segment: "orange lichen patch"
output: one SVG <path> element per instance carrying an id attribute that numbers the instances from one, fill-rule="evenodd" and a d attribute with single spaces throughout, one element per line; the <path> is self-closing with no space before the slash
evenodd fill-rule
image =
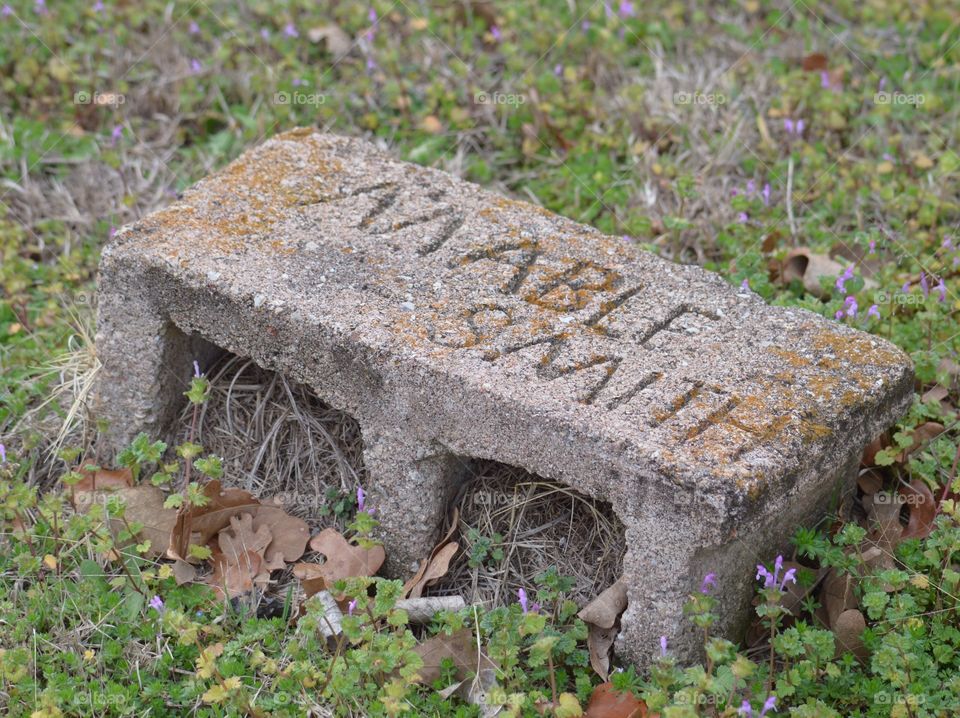
<path id="1" fill-rule="evenodd" d="M 902 365 L 906 362 L 905 354 L 889 345 L 883 346 L 871 339 L 869 335 L 854 334 L 850 335 L 844 335 L 826 329 L 818 332 L 812 339 L 813 346 L 820 351 L 832 353 L 837 359 L 853 365 L 864 365 L 879 366 Z"/>
<path id="2" fill-rule="evenodd" d="M 773 347 L 768 350 L 769 351 L 783 360 L 791 366 L 797 368 L 808 366 L 811 364 L 810 360 L 793 351 L 786 350 L 779 347 Z"/>
<path id="3" fill-rule="evenodd" d="M 178 203 L 152 215 L 139 225 L 143 229 L 159 230 L 162 241 L 175 242 L 181 237 L 189 237 L 191 241 L 200 241 L 222 253 L 241 253 L 256 247 L 289 254 L 296 250 L 268 237 L 277 223 L 292 215 L 296 207 L 318 201 L 324 196 L 324 176 L 342 171 L 342 163 L 329 157 L 318 143 L 304 140 L 303 134 L 287 133 L 278 139 L 296 139 L 295 146 L 288 142 L 272 142 L 242 156 L 189 192 L 185 202 Z"/>

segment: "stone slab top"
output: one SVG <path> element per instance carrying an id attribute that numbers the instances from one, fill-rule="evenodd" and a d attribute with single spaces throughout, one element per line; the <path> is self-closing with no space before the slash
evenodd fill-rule
<path id="1" fill-rule="evenodd" d="M 463 388 L 461 399 L 484 395 L 616 448 L 640 471 L 669 476 L 676 484 L 722 482 L 744 498 L 809 465 L 809 455 L 867 440 L 898 418 L 910 401 L 913 368 L 905 355 L 886 341 L 803 310 L 768 306 L 760 297 L 698 267 L 673 264 L 626 242 L 527 203 L 507 199 L 439 171 L 401 162 L 367 142 L 297 129 L 268 140 L 186 192 L 182 200 L 120 231 L 106 255 L 128 257 L 254 313 L 287 315 L 304 326 L 343 336 L 396 366 L 454 376 Z M 443 401 L 426 392 L 422 401 Z"/>

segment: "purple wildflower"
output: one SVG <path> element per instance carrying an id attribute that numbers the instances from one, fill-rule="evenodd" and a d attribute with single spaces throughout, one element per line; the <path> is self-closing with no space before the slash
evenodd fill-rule
<path id="1" fill-rule="evenodd" d="M 591 26 L 591 24 L 589 20 L 583 20 L 581 24 L 581 27 L 582 31 L 588 31 Z"/>
<path id="2" fill-rule="evenodd" d="M 368 56 L 366 60 L 366 68 L 369 73 L 371 73 L 377 69 L 377 64 L 372 57 Z"/>
<path id="3" fill-rule="evenodd" d="M 769 711 L 774 709 L 776 705 L 776 696 L 770 695 L 766 700 L 764 704 L 760 714 L 761 718 L 766 715 Z"/>
<path id="4" fill-rule="evenodd" d="M 371 7 L 368 13 L 368 21 L 373 24 L 376 24 L 378 21 L 378 15 L 375 8 Z"/>
<path id="5" fill-rule="evenodd" d="M 44 15 L 47 11 L 46 4 L 45 0 L 35 0 L 35 10 L 37 14 Z"/>
<path id="6" fill-rule="evenodd" d="M 938 291 L 939 295 L 938 301 L 945 304 L 947 291 L 944 279 L 941 277 L 938 283 L 935 288 Z"/>
<path id="7" fill-rule="evenodd" d="M 12 8 L 9 4 L 5 4 L 0 11 L 0 16 L 7 17 L 11 16 L 14 12 Z"/>
<path id="8" fill-rule="evenodd" d="M 660 647 L 661 657 L 664 658 L 667 656 L 667 638 L 665 635 L 660 637 Z"/>
<path id="9" fill-rule="evenodd" d="M 192 74 L 199 74 L 202 70 L 202 63 L 196 58 L 192 59 L 190 65 Z"/>
<path id="10" fill-rule="evenodd" d="M 847 296 L 844 303 L 845 309 L 846 314 L 851 317 L 856 317 L 858 310 L 858 305 L 856 300 L 854 296 Z"/>
<path id="11" fill-rule="evenodd" d="M 923 272 L 921 272 L 920 283 L 921 288 L 923 292 L 925 298 L 929 296 L 929 292 L 930 292 L 928 280 L 926 274 Z"/>
<path id="12" fill-rule="evenodd" d="M 877 319 L 881 318 L 878 305 L 873 303 L 867 311 L 867 317 L 873 317 Z"/>
<path id="13" fill-rule="evenodd" d="M 357 497 L 358 511 L 365 511 L 365 499 L 366 495 L 362 488 L 363 487 L 358 486 L 356 494 Z"/>
<path id="14" fill-rule="evenodd" d="M 0 464 L 6 463 L 7 458 L 6 454 L 6 450 L 4 444 L 0 443 Z"/>
<path id="15" fill-rule="evenodd" d="M 756 189 L 756 185 L 755 181 L 751 179 L 747 182 L 746 189 L 746 194 L 751 194 L 755 193 Z"/>
<path id="16" fill-rule="evenodd" d="M 952 249 L 953 247 L 952 238 L 950 237 L 945 237 L 942 242 L 942 247 L 946 249 Z"/>
<path id="17" fill-rule="evenodd" d="M 562 76 L 563 72 L 564 69 L 562 64 L 558 63 L 554 66 L 553 71 L 556 77 L 557 76 Z"/>
<path id="18" fill-rule="evenodd" d="M 744 279 L 741 284 L 740 287 L 742 290 L 749 291 L 750 289 L 749 283 L 748 279 Z"/>
<path id="19" fill-rule="evenodd" d="M 748 700 L 744 700 L 738 712 L 739 715 L 744 716 L 748 718 L 752 718 L 752 708 Z"/>
<path id="20" fill-rule="evenodd" d="M 348 615 L 352 616 L 356 608 L 358 603 L 357 599 L 352 599 L 348 604 Z"/>
<path id="21" fill-rule="evenodd" d="M 164 603 L 159 595 L 155 595 L 149 602 L 149 606 L 159 612 L 162 612 L 164 608 Z"/>
<path id="22" fill-rule="evenodd" d="M 821 88 L 825 89 L 829 89 L 831 87 L 829 73 L 826 71 L 821 71 L 820 75 L 821 83 Z"/>
<path id="23" fill-rule="evenodd" d="M 605 15 L 608 20 L 612 19 L 614 16 L 614 14 L 609 2 L 604 1 L 604 9 Z"/>
<path id="24" fill-rule="evenodd" d="M 789 569 L 783 576 L 782 581 L 779 574 L 783 567 L 783 555 L 778 555 L 775 561 L 773 574 L 762 564 L 757 564 L 757 580 L 763 579 L 763 589 L 778 587 L 782 592 L 788 582 L 796 583 L 796 569 Z M 839 311 L 838 314 L 843 314 Z"/>
<path id="25" fill-rule="evenodd" d="M 264 27 L 265 28 L 261 28 L 260 33 L 261 38 L 265 40 L 268 40 L 270 36 L 270 32 L 269 29 Z"/>
<path id="26" fill-rule="evenodd" d="M 538 602 L 533 602 L 530 606 L 530 611 L 533 613 L 539 613 L 542 607 L 541 606 Z"/>
<path id="27" fill-rule="evenodd" d="M 730 193 L 731 197 L 735 197 L 739 195 L 741 193 L 740 192 L 739 188 L 733 187 L 735 188 L 732 188 Z"/>
<path id="28" fill-rule="evenodd" d="M 769 207 L 770 201 L 771 188 L 769 183 L 765 183 L 762 193 L 764 205 Z"/>
<path id="29" fill-rule="evenodd" d="M 618 11 L 621 18 L 633 17 L 635 15 L 635 11 L 633 3 L 628 0 L 621 0 Z"/>
<path id="30" fill-rule="evenodd" d="M 104 5 L 102 0 L 97 0 L 91 8 L 94 13 L 98 14 L 104 10 Z"/>
<path id="31" fill-rule="evenodd" d="M 715 588 L 717 584 L 716 577 L 716 573 L 710 572 L 704 576 L 701 584 L 700 591 L 702 594 L 707 595 L 710 593 L 710 589 Z"/>
<path id="32" fill-rule="evenodd" d="M 869 245 L 869 254 L 873 254 L 876 253 L 876 241 L 874 240 L 870 240 Z"/>
<path id="33" fill-rule="evenodd" d="M 886 83 L 886 77 L 882 77 L 879 82 L 878 85 L 878 91 L 883 91 L 885 87 Z"/>
<path id="34" fill-rule="evenodd" d="M 299 37 L 299 33 L 293 23 L 289 21 L 284 28 L 284 33 L 287 37 L 291 38 L 295 38 Z"/>
<path id="35" fill-rule="evenodd" d="M 835 283 L 836 288 L 841 292 L 845 292 L 845 283 L 854 277 L 854 269 L 853 265 L 849 265 L 837 279 Z"/>
<path id="36" fill-rule="evenodd" d="M 123 125 L 115 125 L 111 132 L 111 144 L 114 145 L 122 138 L 123 132 Z"/>
<path id="37" fill-rule="evenodd" d="M 904 284 L 901 288 L 901 292 L 905 294 L 910 293 L 911 289 L 911 286 L 909 281 L 908 281 L 904 283 Z"/>
<path id="38" fill-rule="evenodd" d="M 746 212 L 741 212 L 738 214 L 737 221 L 740 223 L 744 223 L 748 222 L 749 218 Z"/>
<path id="39" fill-rule="evenodd" d="M 802 135 L 804 131 L 804 119 L 798 119 L 796 125 L 796 133 L 798 137 Z"/>
<path id="40" fill-rule="evenodd" d="M 784 123 L 784 128 L 788 135 L 794 134 L 795 128 L 794 121 L 789 118 L 784 118 L 783 125 Z"/>
<path id="41" fill-rule="evenodd" d="M 195 378 L 199 378 L 201 377 L 201 373 L 198 361 L 194 359 L 193 363 L 194 371 L 194 376 Z"/>
<path id="42" fill-rule="evenodd" d="M 836 320 L 840 320 L 844 317 L 844 313 L 843 310 L 837 310 L 834 315 Z"/>
<path id="43" fill-rule="evenodd" d="M 200 30 L 199 25 L 194 21 L 189 22 L 188 32 L 191 34 L 199 34 Z"/>
<path id="44" fill-rule="evenodd" d="M 498 26 L 495 25 L 490 28 L 491 35 L 496 42 L 500 42 L 502 39 L 502 34 Z"/>
<path id="45" fill-rule="evenodd" d="M 518 599 L 521 607 L 524 614 L 527 614 L 529 609 L 528 604 L 528 598 L 526 593 L 524 589 L 520 588 L 518 591 Z"/>

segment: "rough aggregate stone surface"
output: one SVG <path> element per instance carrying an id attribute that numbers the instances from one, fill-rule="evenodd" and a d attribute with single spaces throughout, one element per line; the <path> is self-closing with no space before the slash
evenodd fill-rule
<path id="1" fill-rule="evenodd" d="M 97 348 L 103 365 L 96 394 L 100 413 L 111 420 L 112 442 L 119 446 L 141 430 L 162 436 L 168 433 L 196 358 L 203 364 L 225 349 L 310 385 L 324 401 L 356 417 L 363 430 L 371 493 L 395 573 L 428 554 L 444 509 L 469 457 L 514 464 L 611 503 L 626 527 L 629 601 L 617 647 L 640 664 L 656 652 L 663 634 L 680 656 L 694 656 L 698 637 L 681 614 L 681 605 L 709 570 L 718 573 L 723 629 L 733 636 L 748 613 L 753 564 L 771 560 L 801 522 L 815 519 L 849 482 L 864 444 L 900 417 L 911 401 L 913 372 L 906 355 L 885 341 L 803 310 L 767 306 L 760 297 L 700 268 L 669 263 L 626 242 L 532 205 L 499 196 L 442 172 L 405 163 L 367 142 L 297 129 L 268 140 L 186 192 L 182 200 L 120 231 L 103 255 Z"/>

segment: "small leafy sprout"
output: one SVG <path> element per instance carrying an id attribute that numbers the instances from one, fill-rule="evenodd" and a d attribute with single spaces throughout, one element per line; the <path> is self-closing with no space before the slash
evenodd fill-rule
<path id="1" fill-rule="evenodd" d="M 198 361 L 193 361 L 194 370 L 194 374 L 188 391 L 184 393 L 190 402 L 196 406 L 205 402 L 210 384 L 200 371 Z"/>

